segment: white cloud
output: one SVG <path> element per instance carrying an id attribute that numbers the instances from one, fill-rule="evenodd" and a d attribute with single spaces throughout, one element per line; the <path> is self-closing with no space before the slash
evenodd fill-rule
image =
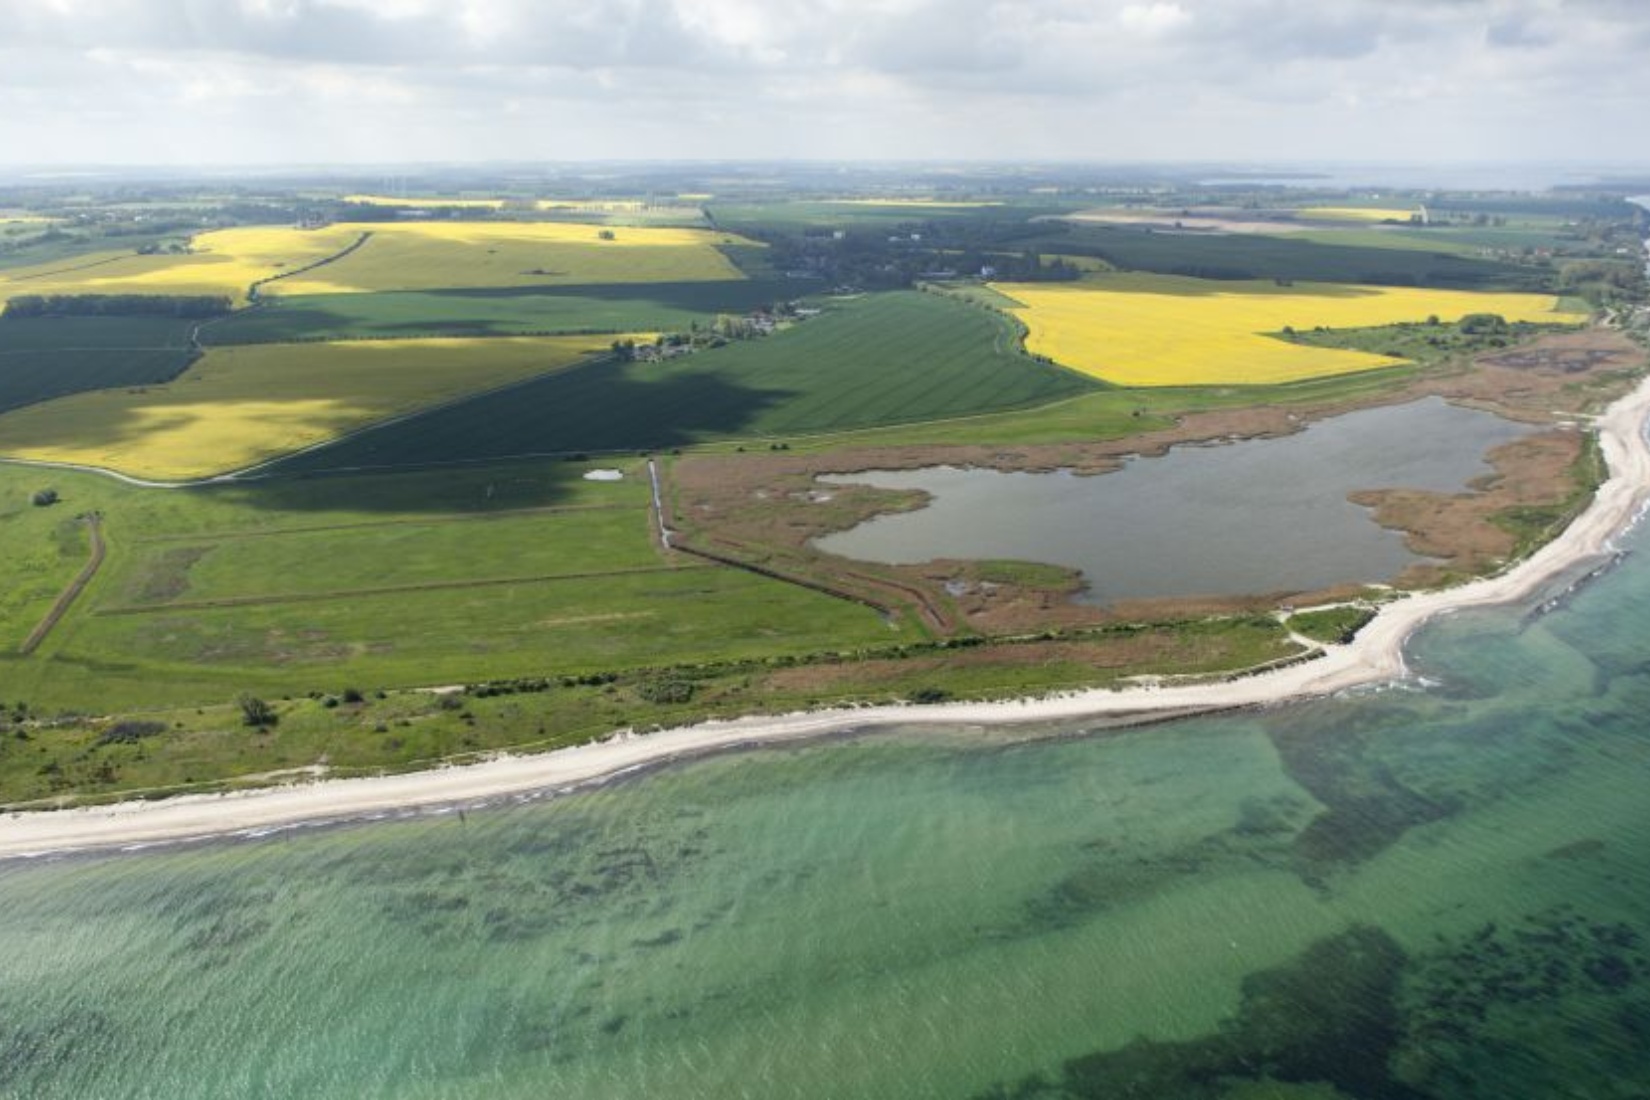
<path id="1" fill-rule="evenodd" d="M 1154 2 L 1147 4 L 1129 4 L 1123 7 L 1119 15 L 1119 20 L 1123 27 L 1133 32 L 1149 36 L 1166 34 L 1191 22 L 1193 15 L 1177 3 Z"/>
<path id="2" fill-rule="evenodd" d="M 1650 97 L 1650 5 L 1639 0 L 0 0 L 0 161 L 154 159 L 181 145 L 194 160 L 396 159 L 430 160 L 462 156 L 575 158 L 613 156 L 946 156 L 976 158 L 1450 158 L 1469 150 L 1508 159 L 1640 156 L 1622 145 Z"/>

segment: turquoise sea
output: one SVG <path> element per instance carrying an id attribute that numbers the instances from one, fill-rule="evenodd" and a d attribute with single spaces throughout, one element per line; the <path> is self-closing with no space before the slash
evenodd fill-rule
<path id="1" fill-rule="evenodd" d="M 1650 1096 L 1650 558 L 1641 532 L 1620 565 L 1546 605 L 1450 617 L 1417 637 L 1411 655 L 1427 685 L 1125 731 L 892 731 L 706 759 L 576 793 L 451 812 L 118 854 L 0 863 L 0 1096 L 33 1100 L 119 1098 L 838 1098 L 1639 1098 Z"/>

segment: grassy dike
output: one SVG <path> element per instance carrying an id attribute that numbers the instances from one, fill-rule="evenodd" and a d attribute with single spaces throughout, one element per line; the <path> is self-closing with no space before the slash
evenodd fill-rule
<path id="1" fill-rule="evenodd" d="M 1174 623 L 1138 624 L 1012 639 L 945 639 L 783 656 L 476 683 L 446 690 L 364 691 L 353 686 L 270 700 L 275 722 L 250 726 L 239 702 L 96 717 L 44 713 L 10 700 L 0 719 L 0 805 L 16 809 L 227 789 L 283 782 L 305 774 L 348 776 L 419 769 L 499 751 L 544 751 L 589 742 L 626 728 L 645 730 L 715 718 L 847 705 L 1001 699 L 1116 684 L 1131 677 L 1215 675 L 1287 662 L 1303 654 L 1267 616 L 1243 616 Z"/>

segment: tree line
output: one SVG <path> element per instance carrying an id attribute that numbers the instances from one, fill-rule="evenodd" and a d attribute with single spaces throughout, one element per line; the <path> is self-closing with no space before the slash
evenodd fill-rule
<path id="1" fill-rule="evenodd" d="M 21 295 L 9 299 L 0 318 L 21 318 L 63 316 L 159 316 L 183 318 L 201 318 L 225 315 L 233 310 L 233 300 L 227 296 L 199 295 L 73 294 Z"/>

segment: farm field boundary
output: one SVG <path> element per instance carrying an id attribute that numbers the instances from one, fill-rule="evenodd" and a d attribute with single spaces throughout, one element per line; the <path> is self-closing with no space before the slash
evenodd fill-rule
<path id="1" fill-rule="evenodd" d="M 331 602 L 362 597 L 435 592 L 527 584 L 634 577 L 643 575 L 713 569 L 711 565 L 667 565 L 654 567 L 493 578 L 460 579 L 331 591 L 222 597 L 208 600 L 170 602 L 147 605 L 123 605 L 98 608 L 92 614 L 100 616 L 126 616 L 171 612 L 217 610 L 229 608 L 273 606 L 298 603 Z"/>
<path id="2" fill-rule="evenodd" d="M 283 271 L 254 281 L 248 288 L 246 296 L 249 303 L 256 305 L 260 300 L 264 288 L 280 280 L 296 277 L 342 260 L 366 245 L 373 235 L 372 230 L 365 230 L 352 242 L 336 253 L 295 269 Z"/>
<path id="3" fill-rule="evenodd" d="M 633 504 L 578 504 L 464 514 L 435 514 L 395 519 L 307 526 L 266 528 L 242 531 L 172 533 L 134 538 L 131 542 L 138 545 L 189 542 L 257 539 L 296 535 L 461 523 L 482 524 L 517 518 L 600 512 L 627 512 L 637 510 Z"/>

